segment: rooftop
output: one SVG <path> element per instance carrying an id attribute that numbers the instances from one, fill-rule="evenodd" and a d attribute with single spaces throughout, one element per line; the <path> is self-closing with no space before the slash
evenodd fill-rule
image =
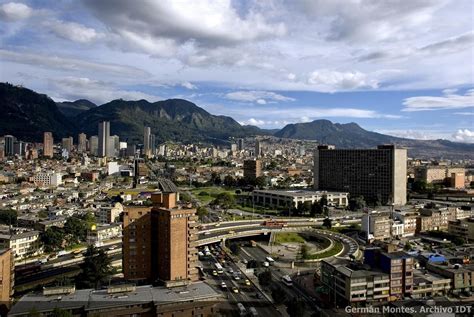
<path id="1" fill-rule="evenodd" d="M 254 192 L 261 193 L 265 193 L 277 195 L 282 195 L 295 197 L 300 196 L 329 195 L 333 194 L 337 195 L 344 194 L 348 194 L 345 192 L 339 192 L 321 191 L 299 190 L 254 190 Z"/>

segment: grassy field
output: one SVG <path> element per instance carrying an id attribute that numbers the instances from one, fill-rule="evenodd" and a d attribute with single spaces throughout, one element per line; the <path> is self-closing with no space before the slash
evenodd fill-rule
<path id="1" fill-rule="evenodd" d="M 201 201 L 201 203 L 206 204 L 213 200 L 216 197 L 221 193 L 227 192 L 228 193 L 234 196 L 235 196 L 235 190 L 230 190 L 223 187 L 220 187 L 215 186 L 211 187 L 203 187 L 192 189 L 191 191 L 196 198 L 197 199 Z M 202 195 L 205 193 L 207 195 Z"/>
<path id="2" fill-rule="evenodd" d="M 317 254 L 311 254 L 306 257 L 306 259 L 322 259 L 328 257 L 333 256 L 337 254 L 341 251 L 342 251 L 343 247 L 342 243 L 338 241 L 335 241 L 334 247 L 325 252 Z"/>
<path id="3" fill-rule="evenodd" d="M 274 242 L 277 244 L 288 243 L 304 243 L 305 241 L 306 240 L 297 233 L 291 232 L 287 232 L 289 233 L 278 233 L 276 234 Z"/>

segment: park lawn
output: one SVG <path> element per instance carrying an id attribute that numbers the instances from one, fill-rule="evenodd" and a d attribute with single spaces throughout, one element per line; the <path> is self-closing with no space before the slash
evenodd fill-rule
<path id="1" fill-rule="evenodd" d="M 321 259 L 336 255 L 337 254 L 341 251 L 342 251 L 343 247 L 342 243 L 338 241 L 335 241 L 334 247 L 325 252 L 317 254 L 311 254 L 305 259 Z"/>
<path id="2" fill-rule="evenodd" d="M 274 242 L 278 244 L 287 243 L 304 243 L 305 241 L 306 240 L 297 233 L 293 232 L 289 232 L 287 233 L 276 233 L 275 239 Z"/>
<path id="3" fill-rule="evenodd" d="M 213 200 L 221 193 L 227 192 L 231 195 L 235 196 L 235 190 L 229 189 L 222 187 L 214 186 L 210 186 L 212 187 L 201 187 L 193 189 L 191 189 L 191 191 L 196 198 L 197 199 L 201 201 L 201 203 L 206 204 Z M 209 194 L 204 196 L 199 195 L 201 192 L 205 192 Z"/>

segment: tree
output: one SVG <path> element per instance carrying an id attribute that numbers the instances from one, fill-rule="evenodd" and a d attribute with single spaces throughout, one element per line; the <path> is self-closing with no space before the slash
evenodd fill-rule
<path id="1" fill-rule="evenodd" d="M 223 193 L 218 194 L 214 201 L 212 203 L 213 205 L 217 205 L 219 206 L 226 211 L 235 205 L 235 200 L 234 196 L 227 192 L 223 192 Z"/>
<path id="2" fill-rule="evenodd" d="M 265 176 L 260 176 L 255 179 L 255 185 L 260 188 L 262 188 L 266 186 L 267 182 Z"/>
<path id="3" fill-rule="evenodd" d="M 304 243 L 303 243 L 300 249 L 300 255 L 301 259 L 308 259 L 309 255 L 309 253 L 308 246 Z"/>
<path id="4" fill-rule="evenodd" d="M 249 260 L 247 264 L 247 268 L 258 268 L 259 266 L 259 262 L 255 260 Z"/>
<path id="5" fill-rule="evenodd" d="M 229 175 L 225 176 L 225 177 L 223 182 L 226 187 L 232 187 L 236 186 L 237 182 L 235 178 L 230 175 Z"/>
<path id="6" fill-rule="evenodd" d="M 323 220 L 323 224 L 322 225 L 328 229 L 331 229 L 332 227 L 332 222 L 331 218 L 326 218 Z"/>
<path id="7" fill-rule="evenodd" d="M 208 216 L 209 212 L 207 208 L 203 206 L 199 206 L 201 207 L 198 207 L 196 213 L 198 216 L 201 221 L 205 216 Z"/>
<path id="8" fill-rule="evenodd" d="M 349 209 L 354 211 L 359 210 L 361 210 L 366 207 L 366 203 L 364 197 L 362 196 L 356 196 L 358 197 L 350 198 L 349 201 Z"/>
<path id="9" fill-rule="evenodd" d="M 281 304 L 285 301 L 286 297 L 286 293 L 285 292 L 279 284 L 277 284 L 272 287 L 271 295 L 274 300 L 275 303 L 277 304 Z"/>
<path id="10" fill-rule="evenodd" d="M 309 201 L 307 201 L 302 204 L 299 205 L 302 205 L 302 214 L 306 214 L 311 212 L 312 207 L 312 203 Z"/>
<path id="11" fill-rule="evenodd" d="M 408 251 L 412 249 L 412 246 L 410 242 L 408 241 L 405 243 L 404 250 Z"/>
<path id="12" fill-rule="evenodd" d="M 44 232 L 42 233 L 40 237 L 43 244 L 46 252 L 51 252 L 56 250 L 62 248 L 64 239 L 64 233 L 62 229 L 55 226 L 49 228 Z"/>
<path id="13" fill-rule="evenodd" d="M 111 259 L 107 255 L 104 250 L 97 248 L 93 246 L 89 246 L 84 256 L 84 262 L 80 265 L 81 273 L 77 276 L 76 283 L 80 288 L 97 288 L 104 284 L 115 272 L 115 270 L 111 265 Z"/>
<path id="14" fill-rule="evenodd" d="M 322 207 L 319 202 L 316 201 L 311 205 L 310 216 L 313 217 L 322 213 L 323 210 Z"/>
<path id="15" fill-rule="evenodd" d="M 95 215 L 91 212 L 87 212 L 83 217 L 83 219 L 87 228 L 87 229 L 91 229 L 92 227 L 96 225 L 96 219 Z"/>
<path id="16" fill-rule="evenodd" d="M 290 317 L 299 317 L 304 315 L 305 309 L 305 302 L 300 299 L 301 298 L 295 298 L 295 297 L 288 301 L 287 306 L 287 312 Z"/>
<path id="17" fill-rule="evenodd" d="M 272 280 L 272 275 L 270 270 L 266 270 L 258 274 L 258 280 L 260 285 L 263 286 L 267 286 L 271 284 Z"/>
<path id="18" fill-rule="evenodd" d="M 238 255 L 240 252 L 240 248 L 238 244 L 236 243 L 231 243 L 229 247 L 230 251 L 235 255 Z"/>
<path id="19" fill-rule="evenodd" d="M 192 202 L 192 198 L 188 193 L 184 192 L 180 193 L 179 197 L 181 202 L 187 203 L 191 203 Z"/>
<path id="20" fill-rule="evenodd" d="M 16 211 L 11 209 L 6 209 L 8 210 L 0 210 L 0 223 L 3 224 L 15 226 L 17 225 L 17 213 Z"/>
<path id="21" fill-rule="evenodd" d="M 85 221 L 75 216 L 72 216 L 67 219 L 64 226 L 64 231 L 67 235 L 67 239 L 70 244 L 78 243 L 81 241 L 85 241 L 87 236 L 87 229 L 88 231 L 87 225 Z"/>
<path id="22" fill-rule="evenodd" d="M 327 196 L 325 195 L 323 195 L 319 201 L 320 206 L 324 207 L 325 206 L 329 205 L 328 204 Z"/>

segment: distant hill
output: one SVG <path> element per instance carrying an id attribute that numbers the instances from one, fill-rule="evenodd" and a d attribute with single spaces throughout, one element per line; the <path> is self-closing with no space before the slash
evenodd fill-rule
<path id="1" fill-rule="evenodd" d="M 345 124 L 333 123 L 328 120 L 317 120 L 305 123 L 289 124 L 274 134 L 277 137 L 295 139 L 314 140 L 322 144 L 329 144 L 334 145 L 338 148 L 373 148 L 381 144 L 393 143 L 407 148 L 409 155 L 413 156 L 434 157 L 444 156 L 448 157 L 467 158 L 472 158 L 474 154 L 474 144 L 458 143 L 445 140 L 417 140 L 395 137 L 365 130 L 355 123 L 349 123 Z"/>
<path id="2" fill-rule="evenodd" d="M 58 109 L 55 102 L 47 96 L 22 87 L 16 86 L 6 83 L 0 83 L 0 135 L 10 134 L 23 140 L 28 141 L 42 141 L 43 131 L 51 131 L 56 141 L 65 136 L 73 134 L 76 130 L 75 125 L 66 118 Z"/>
<path id="3" fill-rule="evenodd" d="M 444 140 L 414 140 L 395 137 L 365 130 L 355 123 L 341 124 L 325 120 L 317 120 L 306 123 L 290 124 L 279 130 L 264 130 L 254 126 L 241 125 L 231 117 L 213 115 L 189 101 L 181 99 L 171 99 L 151 103 L 145 100 L 127 101 L 120 99 L 98 106 L 87 100 L 56 103 L 48 97 L 25 88 L 5 83 L 0 83 L 0 135 L 11 134 L 25 141 L 42 141 L 43 131 L 52 131 L 56 140 L 66 136 L 76 137 L 78 133 L 84 132 L 88 135 L 98 135 L 98 122 L 106 120 L 111 122 L 111 134 L 117 134 L 123 140 L 139 143 L 143 141 L 143 128 L 148 125 L 156 136 L 157 142 L 172 141 L 187 143 L 201 142 L 205 143 L 222 144 L 228 143 L 229 138 L 245 137 L 259 135 L 272 135 L 283 138 L 314 140 L 324 144 L 332 144 L 340 148 L 372 148 L 380 144 L 393 143 L 407 147 L 411 156 L 427 157 L 470 158 L 474 157 L 474 144 L 457 143 Z"/>
<path id="4" fill-rule="evenodd" d="M 57 102 L 56 104 L 58 108 L 66 117 L 71 118 L 76 116 L 81 113 L 90 109 L 93 108 L 97 107 L 97 105 L 85 99 L 80 99 L 72 102 L 68 101 L 64 102 Z"/>
<path id="5" fill-rule="evenodd" d="M 111 122 L 111 134 L 117 134 L 123 139 L 142 143 L 144 126 L 150 126 L 153 134 L 155 134 L 158 142 L 163 142 L 168 140 L 184 142 L 195 142 L 226 143 L 229 137 L 241 137 L 259 134 L 269 134 L 256 127 L 250 126 L 242 126 L 230 117 L 213 115 L 191 102 L 181 99 L 172 99 L 151 103 L 145 100 L 133 101 L 127 101 L 119 99 L 91 109 L 76 116 L 75 121 L 86 134 L 97 134 L 98 123 L 105 120 Z"/>

